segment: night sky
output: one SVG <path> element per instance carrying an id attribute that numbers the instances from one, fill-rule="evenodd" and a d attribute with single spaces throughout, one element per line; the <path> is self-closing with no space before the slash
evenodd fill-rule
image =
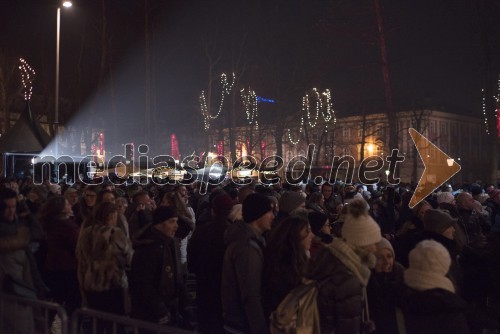
<path id="1" fill-rule="evenodd" d="M 295 0 L 257 1 L 226 0 L 210 1 L 151 1 L 152 43 L 155 124 L 165 130 L 165 139 L 171 131 L 181 132 L 203 127 L 197 102 L 200 91 L 207 88 L 209 69 L 208 54 L 219 61 L 213 67 L 215 75 L 235 69 L 239 78 L 238 89 L 250 86 L 260 95 L 278 100 L 276 107 L 284 114 L 292 114 L 300 110 L 302 95 L 311 88 L 332 89 L 333 105 L 338 117 L 355 114 L 362 109 L 372 112 L 381 112 L 385 105 L 381 61 L 376 18 L 373 1 L 321 0 L 299 1 Z M 492 73 L 500 73 L 500 5 L 498 0 L 445 0 L 393 1 L 381 0 L 389 61 L 390 75 L 396 110 L 404 110 L 423 105 L 442 107 L 446 111 L 481 117 L 481 94 L 484 61 L 483 26 L 488 32 Z M 102 87 L 97 88 L 101 46 L 98 31 L 102 17 L 102 0 L 74 1 L 74 7 L 62 13 L 61 40 L 61 119 L 109 126 L 109 97 L 112 91 L 115 98 L 115 107 L 120 110 L 120 127 L 124 142 L 130 137 L 140 141 L 143 133 L 144 87 L 144 0 L 105 0 L 108 28 L 109 52 Z M 53 94 L 55 59 L 56 0 L 2 0 L 0 10 L 0 49 L 5 54 L 17 57 L 23 56 L 39 72 L 34 91 L 39 113 L 51 113 L 50 98 Z M 476 6 L 482 2 L 486 9 L 481 16 Z"/>

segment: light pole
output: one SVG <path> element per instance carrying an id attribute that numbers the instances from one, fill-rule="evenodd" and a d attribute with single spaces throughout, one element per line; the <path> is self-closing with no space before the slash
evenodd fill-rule
<path id="1" fill-rule="evenodd" d="M 59 116 L 59 65 L 60 43 L 60 16 L 61 8 L 62 7 L 58 6 L 57 11 L 57 19 L 56 42 L 56 62 L 55 85 L 55 117 L 54 121 L 55 127 L 55 158 L 58 159 L 58 138 Z M 72 1 L 63 1 L 62 4 L 63 7 L 68 8 L 72 6 Z M 58 174 L 58 170 L 56 170 L 56 175 Z"/>

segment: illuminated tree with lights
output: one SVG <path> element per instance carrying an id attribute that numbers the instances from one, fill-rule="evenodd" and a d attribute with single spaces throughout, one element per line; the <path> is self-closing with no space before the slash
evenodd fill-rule
<path id="1" fill-rule="evenodd" d="M 202 91 L 199 97 L 200 109 L 202 117 L 204 128 L 207 134 L 207 148 L 206 152 L 208 153 L 212 148 L 214 138 L 216 138 L 218 143 L 224 140 L 223 128 L 224 126 L 223 117 L 221 117 L 224 108 L 227 107 L 227 96 L 231 94 L 235 81 L 235 73 L 232 74 L 232 78 L 228 78 L 227 74 L 221 73 L 219 82 L 220 86 L 219 97 L 218 99 L 214 98 L 216 94 L 212 86 L 216 85 L 215 84 L 211 77 L 206 91 Z"/>
<path id="2" fill-rule="evenodd" d="M 264 158 L 262 152 L 265 151 L 265 137 L 267 132 L 266 126 L 262 126 L 259 122 L 258 97 L 255 91 L 250 87 L 247 89 L 241 89 L 240 92 L 242 103 L 244 108 L 246 125 L 241 133 L 245 139 L 245 143 L 248 154 L 252 155 L 256 153 L 260 150 L 260 154 L 262 159 Z"/>
<path id="3" fill-rule="evenodd" d="M 314 144 L 316 148 L 316 166 L 321 160 L 321 151 L 327 140 L 328 134 L 334 130 L 336 122 L 335 112 L 332 107 L 331 96 L 331 91 L 327 89 L 321 93 L 318 89 L 314 88 L 305 94 L 302 99 L 302 108 L 295 123 L 299 125 L 292 130 L 289 126 L 285 131 L 286 139 L 293 145 L 297 145 L 303 140 L 306 145 Z"/>
<path id="4" fill-rule="evenodd" d="M 477 37 L 481 47 L 480 69 L 482 76 L 482 94 L 483 98 L 482 103 L 482 110 L 485 122 L 485 130 L 489 140 L 487 140 L 488 146 L 484 149 L 488 150 L 489 166 L 484 166 L 488 173 L 489 182 L 496 184 L 497 180 L 497 172 L 499 168 L 499 139 L 500 131 L 497 127 L 498 123 L 498 115 L 500 92 L 500 78 L 494 69 L 493 64 L 498 61 L 498 57 L 494 52 L 494 47 L 497 42 L 497 37 L 492 34 L 493 29 L 492 25 L 497 23 L 497 19 L 496 14 L 498 11 L 495 1 L 477 1 L 473 3 L 476 12 L 474 16 L 475 20 L 474 24 L 479 28 Z"/>

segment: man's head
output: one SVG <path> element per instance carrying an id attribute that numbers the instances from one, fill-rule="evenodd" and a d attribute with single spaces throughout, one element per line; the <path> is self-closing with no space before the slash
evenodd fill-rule
<path id="1" fill-rule="evenodd" d="M 173 238 L 178 228 L 178 216 L 172 208 L 162 206 L 158 208 L 153 212 L 153 227 L 159 231 L 163 234 L 168 237 Z"/>
<path id="2" fill-rule="evenodd" d="M 17 195 L 16 191 L 8 188 L 0 189 L 0 209 L 3 219 L 7 221 L 12 221 L 15 219 L 17 203 Z"/>
<path id="3" fill-rule="evenodd" d="M 248 195 L 242 204 L 242 210 L 243 218 L 246 223 L 251 224 L 256 231 L 261 234 L 266 231 L 271 229 L 271 224 L 274 218 L 273 203 L 267 196 L 256 193 L 252 194 Z"/>

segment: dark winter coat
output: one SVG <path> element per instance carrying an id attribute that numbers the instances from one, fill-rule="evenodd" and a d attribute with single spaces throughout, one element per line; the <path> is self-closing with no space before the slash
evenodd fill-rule
<path id="1" fill-rule="evenodd" d="M 184 291 L 179 273 L 179 264 L 176 252 L 175 240 L 166 236 L 154 228 L 149 228 L 142 236 L 133 256 L 129 280 L 130 292 L 132 303 L 132 313 L 133 317 L 146 321 L 157 322 L 162 318 L 168 315 L 175 316 L 185 304 L 184 294 L 180 293 Z"/>
<path id="2" fill-rule="evenodd" d="M 247 223 L 235 223 L 226 230 L 225 239 L 227 247 L 224 258 L 222 277 L 222 284 L 221 288 L 222 294 L 223 313 L 225 325 L 245 333 L 259 334 L 268 332 L 267 322 L 264 315 L 261 297 L 261 286 L 264 261 L 263 252 L 265 243 L 263 238 L 259 238 Z"/>
<path id="3" fill-rule="evenodd" d="M 393 269 L 390 273 L 372 271 L 367 289 L 367 293 L 371 320 L 375 321 L 376 333 L 384 334 L 385 333 L 397 333 L 396 306 L 396 296 L 394 287 L 403 283 L 404 267 L 395 261 Z"/>
<path id="4" fill-rule="evenodd" d="M 451 292 L 439 288 L 423 291 L 419 291 L 406 287 L 400 291 L 400 304 L 404 314 L 405 326 L 408 334 L 442 334 L 446 333 L 461 334 L 469 334 L 469 325 L 466 316 L 468 309 L 466 302 L 457 295 Z"/>
<path id="5" fill-rule="evenodd" d="M 225 251 L 224 236 L 224 232 L 230 224 L 226 217 L 216 217 L 214 221 L 196 228 L 189 241 L 187 249 L 188 270 L 196 275 L 196 302 L 198 314 L 198 330 L 203 333 L 219 333 L 223 332 L 222 306 L 221 297 L 221 287 L 223 260 Z"/>
<path id="6" fill-rule="evenodd" d="M 363 289 L 367 285 L 370 274 L 370 271 L 361 258 L 351 249 L 347 249 L 347 244 L 339 239 L 335 239 L 332 243 L 319 251 L 314 259 L 312 257 L 305 278 L 320 281 L 320 285 L 317 300 L 322 334 L 345 334 L 358 333 L 361 327 L 363 304 Z M 351 269 L 353 266 L 357 268 L 358 275 Z M 338 252 L 347 255 L 337 256 Z M 337 253 L 332 252 L 333 249 L 337 249 Z"/>
<path id="7" fill-rule="evenodd" d="M 225 247 L 224 240 L 224 232 L 230 224 L 227 218 L 223 217 L 197 228 L 192 235 L 189 241 L 187 250 L 188 264 L 189 271 L 195 274 L 197 279 L 197 291 L 202 291 L 207 294 L 218 297 L 220 302 L 220 287 Z"/>
<path id="8" fill-rule="evenodd" d="M 70 272 L 76 274 L 77 269 L 76 248 L 80 228 L 74 219 L 70 218 L 65 220 L 57 220 L 49 222 L 46 222 L 45 227 L 47 242 L 47 253 L 46 257 L 45 268 L 47 271 Z"/>

